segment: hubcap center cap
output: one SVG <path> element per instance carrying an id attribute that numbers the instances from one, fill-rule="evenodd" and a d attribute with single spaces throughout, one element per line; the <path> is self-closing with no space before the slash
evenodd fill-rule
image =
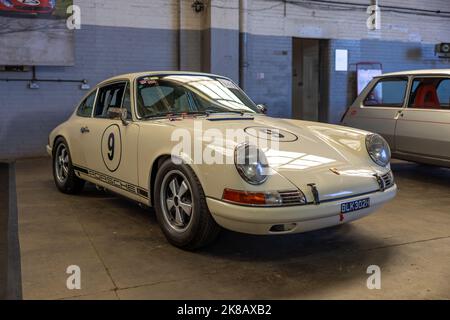
<path id="1" fill-rule="evenodd" d="M 174 205 L 178 207 L 179 205 L 179 198 L 180 197 L 176 196 L 174 198 Z"/>

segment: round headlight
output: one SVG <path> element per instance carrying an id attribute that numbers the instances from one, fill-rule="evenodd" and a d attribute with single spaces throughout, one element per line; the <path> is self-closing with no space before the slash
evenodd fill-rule
<path id="1" fill-rule="evenodd" d="M 254 185 L 258 185 L 264 183 L 267 179 L 268 168 L 269 168 L 267 159 L 263 151 L 256 147 L 245 143 L 237 146 L 235 150 L 235 165 L 239 173 L 244 180 L 249 183 Z"/>
<path id="2" fill-rule="evenodd" d="M 390 148 L 388 144 L 384 138 L 377 134 L 370 134 L 366 136 L 366 147 L 369 154 L 372 160 L 377 164 L 384 167 L 388 165 L 391 158 L 391 153 Z"/>

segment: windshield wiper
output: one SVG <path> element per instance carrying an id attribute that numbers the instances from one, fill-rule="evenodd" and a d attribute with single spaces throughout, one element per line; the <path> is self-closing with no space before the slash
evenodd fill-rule
<path id="1" fill-rule="evenodd" d="M 243 116 L 246 113 L 252 113 L 246 110 L 240 109 L 238 110 L 231 110 L 217 111 L 211 112 L 209 113 L 220 114 L 224 114 L 228 113 L 239 114 Z"/>
<path id="2" fill-rule="evenodd" d="M 249 113 L 253 114 L 253 113 L 246 110 L 229 110 L 217 111 L 208 109 L 208 110 L 189 111 L 185 112 L 169 112 L 159 113 L 143 116 L 141 117 L 144 119 L 160 118 L 164 118 L 177 117 L 187 115 L 204 115 L 208 117 L 212 114 L 225 114 L 229 113 L 236 114 L 243 116 L 247 113 Z"/>
<path id="3" fill-rule="evenodd" d="M 150 115 L 147 115 L 142 117 L 143 119 L 160 118 L 167 118 L 179 116 L 190 115 L 204 115 L 208 116 L 212 113 L 208 111 L 188 111 L 186 112 L 170 112 L 158 113 Z"/>

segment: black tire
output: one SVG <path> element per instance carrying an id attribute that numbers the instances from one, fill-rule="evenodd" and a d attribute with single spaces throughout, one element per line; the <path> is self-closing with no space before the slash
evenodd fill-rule
<path id="1" fill-rule="evenodd" d="M 77 194 L 81 192 L 84 186 L 85 181 L 77 177 L 74 170 L 69 149 L 67 143 L 64 138 L 60 137 L 55 142 L 53 147 L 53 151 L 52 164 L 54 181 L 57 188 L 62 192 L 68 194 Z M 59 153 L 61 150 L 61 148 L 65 148 L 67 155 L 67 173 L 65 173 L 65 178 L 63 179 L 59 177 L 58 170 Z"/>
<path id="2" fill-rule="evenodd" d="M 202 187 L 197 177 L 191 168 L 185 164 L 175 164 L 169 159 L 162 164 L 158 171 L 156 178 L 153 192 L 156 215 L 159 224 L 168 241 L 175 246 L 187 250 L 194 250 L 206 246 L 216 239 L 221 229 L 210 214 Z M 184 230 L 173 225 L 177 222 L 169 219 L 171 209 L 166 204 L 169 199 L 163 197 L 170 188 L 167 184 L 168 179 L 176 179 L 177 176 L 187 182 L 189 186 L 190 203 L 192 206 L 191 216 L 183 215 L 190 220 Z M 171 207 L 177 210 L 183 205 L 182 198 L 179 198 L 179 204 Z"/>

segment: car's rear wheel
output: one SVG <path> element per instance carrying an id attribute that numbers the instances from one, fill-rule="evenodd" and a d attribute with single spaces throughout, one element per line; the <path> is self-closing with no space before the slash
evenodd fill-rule
<path id="1" fill-rule="evenodd" d="M 154 191 L 155 207 L 157 218 L 161 228 L 169 242 L 178 247 L 189 250 L 197 249 L 206 245 L 213 241 L 218 235 L 220 228 L 212 217 L 208 209 L 205 196 L 201 185 L 195 174 L 190 167 L 185 164 L 174 164 L 172 161 L 168 160 L 161 165 L 156 176 Z"/>
<path id="2" fill-rule="evenodd" d="M 69 194 L 75 194 L 80 193 L 84 186 L 85 181 L 77 177 L 73 168 L 69 149 L 66 142 L 63 138 L 58 138 L 55 142 L 54 146 L 53 157 L 53 174 L 55 183 L 57 187 L 61 192 Z"/>

